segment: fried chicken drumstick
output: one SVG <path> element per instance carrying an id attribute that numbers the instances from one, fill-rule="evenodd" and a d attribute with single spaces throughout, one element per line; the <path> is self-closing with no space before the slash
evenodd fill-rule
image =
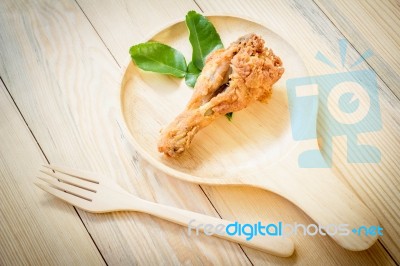
<path id="1" fill-rule="evenodd" d="M 275 55 L 272 50 L 264 47 L 264 40 L 259 36 L 254 34 L 250 34 L 240 38 L 225 49 L 220 49 L 211 53 L 207 59 L 204 67 L 196 83 L 193 94 L 184 111 L 180 114 L 165 128 L 161 132 L 161 136 L 158 143 L 158 150 L 170 157 L 177 157 L 183 153 L 189 146 L 193 138 L 199 130 L 205 127 L 217 118 L 231 112 L 236 112 L 246 107 L 254 101 L 266 102 L 272 93 L 272 86 L 282 75 L 284 71 L 280 58 Z"/>

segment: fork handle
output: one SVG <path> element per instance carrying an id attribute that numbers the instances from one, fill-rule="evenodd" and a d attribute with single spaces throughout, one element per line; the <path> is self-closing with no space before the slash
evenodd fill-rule
<path id="1" fill-rule="evenodd" d="M 249 240 L 245 240 L 249 236 L 245 236 L 242 230 L 238 230 L 239 223 L 235 222 L 235 223 L 229 221 L 214 217 L 173 207 L 160 204 L 143 200 L 141 203 L 141 208 L 138 210 L 137 205 L 135 206 L 135 210 L 143 212 L 183 226 L 187 227 L 189 235 L 195 234 L 198 235 L 200 231 L 207 235 L 211 235 L 253 248 L 280 257 L 288 257 L 292 255 L 294 251 L 294 245 L 291 239 L 281 236 L 271 236 L 267 234 L 263 235 L 258 234 Z M 237 231 L 235 235 L 231 235 L 226 232 L 226 228 L 230 225 L 229 232 L 233 234 L 236 227 Z M 246 232 L 249 232 L 249 226 L 247 226 Z M 221 234 L 216 233 L 221 231 Z M 241 231 L 241 234 L 237 233 Z"/>

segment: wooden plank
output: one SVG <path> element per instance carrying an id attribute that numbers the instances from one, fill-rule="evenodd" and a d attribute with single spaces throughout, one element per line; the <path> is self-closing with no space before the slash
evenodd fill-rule
<path id="1" fill-rule="evenodd" d="M 194 1 L 175 0 L 171 2 L 165 1 L 145 1 L 141 2 L 135 1 L 119 1 L 111 4 L 110 2 L 105 0 L 95 1 L 77 1 L 77 2 L 91 22 L 112 54 L 119 64 L 125 63 L 130 60 L 129 49 L 132 45 L 143 41 L 148 37 L 159 31 L 160 28 L 164 26 L 166 21 L 171 22 L 185 17 L 186 13 L 190 10 L 200 11 Z M 101 17 L 107 12 L 107 18 Z"/>
<path id="2" fill-rule="evenodd" d="M 0 196 L 0 265 L 77 265 L 81 264 L 90 265 L 102 265 L 104 261 L 83 225 L 78 215 L 72 206 L 64 204 L 59 201 L 49 201 L 50 197 L 33 185 L 35 174 L 40 164 L 46 162 L 43 154 L 29 131 L 2 82 L 0 81 Z"/>
<path id="3" fill-rule="evenodd" d="M 16 102 L 49 159 L 50 162 L 102 173 L 114 179 L 129 191 L 146 199 L 216 216 L 218 216 L 199 186 L 182 182 L 151 171 L 149 166 L 139 158 L 127 143 L 116 120 L 119 101 L 120 69 L 76 3 L 68 0 L 62 1 L 39 0 L 22 2 L 2 1 L 0 21 L 2 32 L 0 40 L 0 72 Z M 189 237 L 186 228 L 142 214 L 134 213 L 117 213 L 105 215 L 95 215 L 79 211 L 83 221 L 108 264 L 224 264 L 249 264 L 248 260 L 238 245 L 226 241 L 204 236 Z M 47 197 L 41 199 L 41 209 L 51 209 L 53 204 L 61 204 L 58 199 Z M 157 17 L 151 18 L 155 23 L 158 19 L 162 22 L 170 10 L 171 14 L 177 9 L 175 5 L 165 4 L 166 9 Z M 139 10 L 137 12 L 148 14 L 151 10 Z M 120 25 L 116 23 L 111 29 L 120 29 Z M 186 7 L 193 8 L 193 2 Z M 134 31 L 124 33 L 135 35 Z M 58 234 L 52 231 L 53 237 Z"/>
<path id="4" fill-rule="evenodd" d="M 351 43 L 358 52 L 362 53 L 370 49 L 374 52 L 374 56 L 366 59 L 371 66 L 398 98 L 400 98 L 400 89 L 398 85 L 400 82 L 400 36 L 399 32 L 400 22 L 400 6 L 398 1 L 393 1 L 389 0 L 383 1 L 351 1 L 337 0 L 333 1 L 317 0 L 317 4 L 340 31 Z"/>
<path id="5" fill-rule="evenodd" d="M 378 164 L 350 164 L 346 162 L 346 138 L 336 138 L 333 142 L 333 151 L 334 169 L 345 183 L 349 185 L 375 214 L 386 232 L 379 240 L 396 260 L 400 262 L 400 247 L 398 241 L 400 237 L 400 229 L 399 183 L 400 169 L 397 163 L 400 158 L 398 151 L 400 147 L 400 141 L 398 133 L 400 129 L 400 123 L 398 113 L 400 109 L 400 104 L 396 97 L 382 81 L 378 79 L 380 110 L 382 118 L 383 129 L 377 132 L 365 133 L 361 138 L 361 142 L 377 146 L 382 154 L 382 162 Z M 206 12 L 225 12 L 247 16 L 257 19 L 291 43 L 302 57 L 311 75 L 318 75 L 351 71 L 347 68 L 334 70 L 313 58 L 318 51 L 327 56 L 335 65 L 340 66 L 341 62 L 338 44 L 338 40 L 344 37 L 313 2 L 307 1 L 300 4 L 294 1 L 283 1 L 269 5 L 263 1 L 255 1 L 251 6 L 235 0 L 228 5 L 220 3 L 199 0 L 198 4 Z M 249 197 L 240 191 L 236 193 L 230 192 L 223 193 L 221 197 L 230 202 L 237 202 Z M 220 205 L 218 200 L 214 203 L 222 217 L 228 213 L 241 213 L 242 209 L 236 209 L 228 208 L 224 205 Z M 353 48 L 347 47 L 347 62 L 354 62 L 361 56 Z M 258 207 L 262 212 L 271 215 L 271 211 L 255 200 L 248 205 Z M 335 250 L 332 261 L 343 260 L 341 264 L 349 257 Z M 319 136 L 323 139 L 326 134 L 326 127 L 321 126 L 321 117 L 319 117 Z M 368 257 L 372 260 L 384 260 L 389 259 L 373 253 Z M 211 192 L 206 191 L 213 194 L 221 193 L 217 188 Z M 369 69 L 365 64 L 357 69 Z M 267 198 L 261 202 L 270 202 Z M 330 241 L 325 241 L 325 245 L 329 245 Z M 333 251 L 336 247 L 329 247 Z M 326 152 L 326 146 L 322 149 Z"/>
<path id="6" fill-rule="evenodd" d="M 289 1 L 276 2 L 272 5 L 261 1 L 253 1 L 251 5 L 242 1 L 235 1 L 227 3 L 223 1 L 196 1 L 205 12 L 212 13 L 231 13 L 259 20 L 290 42 L 305 60 L 307 66 L 312 74 L 330 73 L 330 69 L 314 60 L 315 53 L 319 50 L 328 56 L 339 57 L 337 43 L 338 39 L 343 37 L 320 10 L 310 0 L 302 5 Z M 399 192 L 393 185 L 398 183 L 397 177 L 400 173 L 398 168 L 393 166 L 399 156 L 390 148 L 399 143 L 396 133 L 399 129 L 399 120 L 396 116 L 399 103 L 384 84 L 379 80 L 381 107 L 385 130 L 376 135 L 372 135 L 374 142 L 381 150 L 387 160 L 383 165 L 368 166 L 371 174 L 366 173 L 363 167 L 335 161 L 335 165 L 341 167 L 344 175 L 351 177 L 344 180 L 355 190 L 363 200 L 378 216 L 386 232 L 381 241 L 395 254 L 397 249 L 394 239 L 398 239 L 398 223 L 399 211 L 395 200 Z M 224 218 L 246 222 L 267 221 L 276 221 L 295 222 L 308 224 L 312 222 L 308 217 L 289 202 L 271 193 L 251 188 L 203 187 L 208 196 Z M 297 251 L 295 257 L 288 259 L 281 259 L 248 249 L 245 250 L 250 259 L 257 264 L 266 263 L 291 263 L 296 262 L 302 264 L 393 264 L 393 260 L 388 256 L 380 242 L 367 251 L 357 253 L 344 250 L 336 245 L 332 240 L 322 237 L 305 237 L 300 235 L 295 237 Z M 123 54 L 134 42 L 122 36 L 111 35 L 111 28 L 104 30 L 109 21 L 108 12 L 110 10 L 119 15 L 118 19 L 126 32 L 137 32 L 140 28 L 140 20 L 137 25 L 129 23 L 132 19 L 125 14 L 124 10 L 108 4 L 97 5 L 84 1 L 79 1 L 80 5 L 98 31 L 103 40 L 110 40 L 114 38 L 120 38 L 113 41 L 104 41 L 113 54 Z M 343 157 L 345 142 L 335 142 L 335 158 Z M 349 60 L 355 60 L 360 55 L 353 49 L 349 49 Z M 117 56 L 117 60 L 121 65 L 126 60 L 124 56 Z M 378 139 L 388 139 L 392 146 L 386 144 Z M 121 43 L 124 43 L 123 52 L 119 51 Z M 386 202 L 391 207 L 384 207 Z M 325 25 L 321 30 L 319 25 Z M 153 28 L 157 29 L 158 23 Z M 340 58 L 334 62 L 340 62 Z M 164 24 L 170 22 L 166 20 Z"/>

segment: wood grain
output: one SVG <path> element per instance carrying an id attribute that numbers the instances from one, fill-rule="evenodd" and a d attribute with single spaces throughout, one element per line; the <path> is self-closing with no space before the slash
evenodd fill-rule
<path id="1" fill-rule="evenodd" d="M 361 139 L 379 148 L 383 158 L 381 163 L 368 165 L 358 164 L 350 164 L 346 162 L 346 140 L 342 138 L 334 139 L 333 150 L 334 170 L 341 176 L 343 181 L 351 187 L 378 218 L 385 231 L 381 241 L 393 257 L 400 262 L 400 247 L 396 239 L 400 239 L 399 225 L 400 215 L 400 207 L 398 203 L 400 169 L 396 163 L 400 156 L 396 150 L 400 149 L 399 133 L 400 127 L 400 121 L 396 114 L 400 107 L 400 103 L 392 92 L 379 78 L 378 81 L 380 108 L 382 119 L 383 129 L 378 132 L 366 133 Z M 305 61 L 311 75 L 318 75 L 332 73 L 338 73 L 314 59 L 317 50 L 324 54 L 336 64 L 340 66 L 338 40 L 344 38 L 318 7 L 311 2 L 305 2 L 300 5 L 293 1 L 284 1 L 270 6 L 260 0 L 251 5 L 245 5 L 239 2 L 235 2 L 228 6 L 213 2 L 197 1 L 205 12 L 231 12 L 235 14 L 245 14 L 261 21 L 267 26 L 279 34 L 295 47 L 303 57 L 309 59 Z M 347 59 L 351 62 L 355 62 L 360 55 L 353 49 L 347 47 Z M 326 136 L 326 126 L 321 126 L 322 117 L 319 117 L 319 136 Z M 224 210 L 218 209 L 219 213 L 224 214 Z M 228 194 L 232 197 L 240 197 L 237 195 Z M 290 20 L 282 20 L 282 18 L 290 18 Z"/>
<path id="2" fill-rule="evenodd" d="M 95 28 L 97 32 L 108 48 L 113 56 L 120 65 L 125 64 L 129 58 L 129 48 L 134 44 L 145 41 L 145 39 L 159 31 L 166 23 L 179 20 L 185 17 L 186 13 L 190 10 L 195 10 L 199 12 L 200 10 L 194 1 L 175 0 L 173 1 L 157 1 L 153 0 L 147 1 L 133 1 L 119 0 L 111 4 L 110 1 L 104 0 L 97 1 L 95 0 L 78 0 L 77 2 L 83 11 Z M 106 18 L 102 15 L 107 14 Z"/>
<path id="3" fill-rule="evenodd" d="M 120 71 L 113 58 L 87 19 L 74 1 L 44 1 L 1 1 L 0 16 L 1 31 L 0 48 L 1 53 L 0 72 L 11 93 L 50 162 L 61 164 L 67 164 L 76 168 L 95 171 L 114 179 L 129 191 L 146 199 L 216 216 L 217 214 L 200 188 L 196 185 L 183 183 L 154 172 L 132 152 L 119 127 L 114 114 L 118 112 Z M 144 214 L 124 213 L 105 215 L 96 215 L 80 212 L 83 221 L 108 264 L 180 264 L 249 264 L 248 260 L 238 245 L 226 241 L 204 236 L 189 237 L 185 228 Z M 58 199 L 46 197 L 41 199 L 40 208 L 52 210 L 54 204 L 61 204 Z M 58 219 L 65 219 L 63 212 Z M 52 232 L 53 237 L 57 237 L 57 232 Z M 169 10 L 174 10 L 176 6 L 170 6 Z"/>
<path id="4" fill-rule="evenodd" d="M 259 20 L 289 41 L 306 60 L 307 65 L 313 74 L 330 73 L 329 69 L 318 63 L 313 59 L 318 50 L 334 58 L 338 58 L 338 50 L 337 43 L 338 39 L 343 37 L 320 10 L 312 2 L 308 1 L 301 5 L 291 1 L 287 1 L 271 4 L 260 1 L 254 1 L 250 4 L 238 1 L 228 3 L 220 2 L 196 1 L 205 12 L 214 13 L 231 13 Z M 345 167 L 353 174 L 357 173 L 353 179 L 342 179 L 352 187 L 368 206 L 376 213 L 384 227 L 388 232 L 384 237 L 389 247 L 391 241 L 393 250 L 392 255 L 397 251 L 394 240 L 398 238 L 398 208 L 395 201 L 398 190 L 392 185 L 397 183 L 398 169 L 392 165 L 398 158 L 390 145 L 381 142 L 381 148 L 388 159 L 383 168 L 388 170 L 382 171 L 380 164 L 372 167 L 373 174 L 369 175 L 364 170 L 345 163 Z M 261 220 L 276 221 L 280 220 L 307 223 L 313 222 L 300 211 L 287 201 L 271 193 L 249 188 L 213 187 L 203 187 L 221 215 L 225 218 L 236 219 L 247 222 Z M 312 238 L 298 236 L 294 238 L 296 242 L 297 254 L 289 260 L 282 260 L 254 251 L 245 249 L 250 259 L 257 264 L 270 263 L 329 264 L 389 264 L 393 263 L 381 245 L 377 245 L 365 252 L 356 253 L 345 251 L 328 239 L 316 237 Z M 387 87 L 380 82 L 381 103 L 384 107 L 385 127 L 387 131 L 383 132 L 383 137 L 390 139 L 391 144 L 396 143 L 399 121 L 395 114 L 399 104 Z M 116 10 L 108 5 L 95 6 L 89 2 L 81 1 L 80 5 L 96 28 L 98 24 L 107 25 L 107 13 L 110 9 L 120 15 L 118 19 L 122 22 L 127 32 L 132 32 L 136 30 L 135 25 L 129 25 L 130 17 L 126 17 L 123 10 Z M 103 40 L 116 38 L 109 35 L 111 30 L 106 31 L 99 27 L 99 33 Z M 113 54 L 119 49 L 112 42 L 104 42 Z M 126 37 L 120 37 L 120 42 L 125 44 L 125 50 L 133 44 L 128 42 Z M 349 58 L 354 60 L 360 55 L 350 48 Z M 336 158 L 341 155 L 339 150 L 335 145 Z M 386 202 L 393 208 L 389 214 Z M 385 178 L 387 185 L 381 183 L 381 178 Z M 155 22 L 153 27 L 157 28 L 159 24 Z M 126 61 L 122 58 L 120 65 Z M 392 174 L 386 176 L 385 172 Z M 340 145 L 344 147 L 345 142 Z M 334 171 L 339 172 L 336 167 Z M 111 24 L 106 27 L 111 28 Z M 371 188 L 372 192 L 366 188 Z"/>
<path id="5" fill-rule="evenodd" d="M 156 168 L 172 176 L 195 183 L 235 185 L 240 184 L 258 187 L 274 192 L 290 200 L 315 220 L 317 224 L 322 225 L 347 223 L 350 229 L 378 225 L 377 219 L 362 202 L 357 199 L 353 192 L 343 185 L 333 173 L 331 169 L 305 169 L 298 166 L 298 158 L 301 153 L 310 150 L 319 151 L 317 140 L 300 143 L 294 140 L 292 136 L 293 130 L 291 120 L 316 133 L 316 124 L 318 102 L 305 106 L 294 101 L 288 103 L 287 80 L 308 75 L 301 58 L 296 53 L 293 47 L 277 35 L 259 24 L 241 18 L 225 16 L 209 16 L 209 20 L 213 23 L 222 39 L 232 41 L 251 32 L 256 32 L 265 40 L 269 40 L 269 45 L 285 64 L 285 74 L 274 86 L 274 93 L 268 104 L 252 103 L 246 109 L 235 113 L 235 121 L 228 122 L 222 115 L 210 125 L 198 132 L 190 146 L 180 158 L 168 158 L 157 150 L 156 145 L 160 137 L 160 131 L 182 111 L 194 92 L 182 80 L 142 71 L 131 62 L 126 70 L 121 85 L 121 103 L 124 120 L 132 136 L 131 142 L 140 154 Z M 179 22 L 164 29 L 151 39 L 172 46 L 190 57 L 191 47 L 187 41 L 186 26 L 184 22 Z M 338 244 L 349 250 L 358 251 L 367 249 L 376 242 L 378 236 L 361 236 L 354 234 L 343 236 L 338 234 L 331 236 Z M 295 115 L 290 115 L 288 105 L 297 110 L 303 109 Z M 337 110 L 334 115 L 341 115 Z M 205 110 L 210 107 L 201 106 Z"/>
<path id="6" fill-rule="evenodd" d="M 156 171 L 138 156 L 116 124 L 114 117 L 119 90 L 120 72 L 116 64 L 123 65 L 130 45 L 143 40 L 167 21 L 181 19 L 189 9 L 199 10 L 195 3 L 190 1 L 177 1 L 173 3 L 161 1 L 105 1 L 79 1 L 77 6 L 73 1 L 2 1 L 0 11 L 0 72 L 32 130 L 51 162 L 66 163 L 75 167 L 104 173 L 115 179 L 129 191 L 147 199 L 211 215 L 218 215 L 197 186 L 181 182 Z M 399 170 L 398 166 L 399 132 L 398 101 L 385 84 L 379 79 L 380 97 L 384 130 L 363 137 L 380 148 L 385 159 L 382 164 L 365 167 L 350 165 L 342 158 L 346 150 L 345 139 L 334 140 L 334 155 L 335 171 L 342 174 L 342 178 L 378 216 L 386 232 L 381 242 L 364 252 L 345 251 L 328 238 L 295 236 L 297 252 L 291 259 L 281 259 L 250 249 L 244 249 L 253 264 L 319 264 L 386 265 L 393 264 L 381 244 L 399 261 Z M 188 238 L 185 230 L 177 226 L 139 214 L 120 214 L 104 216 L 81 213 L 85 224 L 109 264 L 185 263 L 198 264 L 246 264 L 250 263 L 237 245 L 207 237 Z M 301 4 L 291 1 L 273 3 L 255 1 L 250 4 L 238 1 L 228 3 L 196 1 L 204 11 L 215 13 L 226 12 L 248 16 L 261 21 L 295 46 L 301 56 L 308 59 L 307 65 L 314 75 L 332 72 L 312 58 L 318 50 L 333 58 L 338 58 L 337 39 L 343 36 L 312 1 Z M 238 187 L 206 187 L 202 187 L 223 218 L 248 222 L 259 220 L 269 222 L 279 221 L 305 223 L 313 222 L 291 203 L 274 194 L 252 188 Z M 49 197 L 40 207 L 58 205 L 68 207 Z M 360 54 L 349 48 L 349 59 L 356 60 Z M 7 246 L 6 251 L 14 254 L 21 249 Z M 20 174 L 21 164 L 15 165 L 12 160 L 13 169 Z M 387 85 L 391 82 L 380 74 Z M 10 240 L 11 245 L 17 245 L 15 241 Z M 60 256 L 52 253 L 49 257 Z"/>
<path id="7" fill-rule="evenodd" d="M 45 158 L 29 131 L 2 82 L 0 81 L 0 180 L 0 265 L 69 265 L 73 264 L 98 265 L 103 265 L 104 261 L 73 207 L 57 201 L 49 201 L 50 197 L 33 186 L 33 182 L 39 164 L 45 162 Z"/>
<path id="8" fill-rule="evenodd" d="M 317 4 L 332 22 L 351 43 L 358 52 L 362 54 L 369 49 L 373 50 L 374 56 L 365 59 L 397 97 L 400 98 L 400 90 L 398 85 L 400 82 L 400 36 L 398 28 L 400 27 L 400 6 L 398 1 L 387 0 L 383 1 L 348 1 L 338 0 L 334 1 L 316 0 Z"/>

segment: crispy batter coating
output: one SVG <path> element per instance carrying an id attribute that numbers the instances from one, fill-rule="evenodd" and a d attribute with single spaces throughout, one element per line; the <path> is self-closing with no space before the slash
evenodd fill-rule
<path id="1" fill-rule="evenodd" d="M 259 36 L 254 34 L 250 34 L 240 38 L 225 49 L 219 49 L 210 54 L 202 71 L 196 83 L 193 94 L 184 111 L 175 118 L 167 127 L 162 130 L 158 145 L 158 150 L 170 157 L 177 157 L 183 153 L 189 146 L 193 138 L 199 130 L 205 127 L 217 118 L 231 112 L 236 112 L 246 107 L 251 103 L 255 101 L 266 102 L 270 97 L 272 93 L 272 85 L 281 77 L 284 72 L 281 59 L 275 55 L 272 50 L 264 47 L 264 40 Z"/>

